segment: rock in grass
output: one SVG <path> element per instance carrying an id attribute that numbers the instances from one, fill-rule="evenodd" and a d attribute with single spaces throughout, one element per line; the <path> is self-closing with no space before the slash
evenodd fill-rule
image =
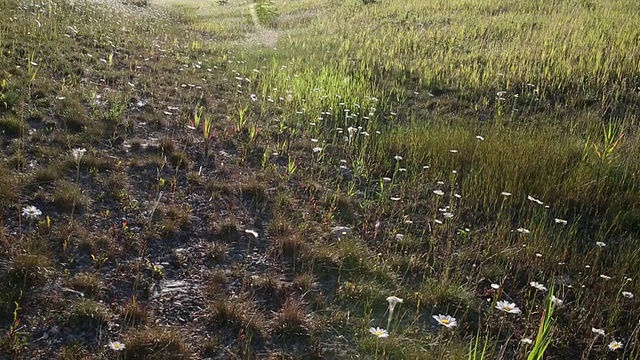
<path id="1" fill-rule="evenodd" d="M 332 236 L 333 235 L 339 239 L 348 236 L 353 232 L 350 228 L 343 226 L 336 226 L 331 229 Z"/>

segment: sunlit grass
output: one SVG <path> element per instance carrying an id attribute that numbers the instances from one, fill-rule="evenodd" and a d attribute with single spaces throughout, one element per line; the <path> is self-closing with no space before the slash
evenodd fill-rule
<path id="1" fill-rule="evenodd" d="M 321 0 L 203 2 L 179 0 L 165 2 L 121 1 L 100 5 L 58 0 L 41 3 L 4 0 L 0 23 L 0 126 L 6 163 L 0 164 L 1 254 L 7 306 L 1 307 L 7 328 L 0 349 L 12 356 L 30 356 L 21 320 L 49 330 L 52 323 L 69 324 L 103 336 L 47 350 L 61 355 L 90 349 L 109 357 L 109 344 L 122 344 L 124 356 L 188 358 L 194 354 L 212 357 L 299 356 L 298 348 L 326 358 L 444 359 L 606 357 L 608 352 L 638 358 L 638 266 L 640 144 L 637 128 L 640 19 L 633 15 L 634 1 L 411 1 L 401 3 Z M 194 305 L 175 302 L 176 314 L 159 304 L 164 280 L 192 285 Z M 68 286 L 57 297 L 45 281 Z M 39 305 L 55 309 L 47 317 L 31 311 Z"/>

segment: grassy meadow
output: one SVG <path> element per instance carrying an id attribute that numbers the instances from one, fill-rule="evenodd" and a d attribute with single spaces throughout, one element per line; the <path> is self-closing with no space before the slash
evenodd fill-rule
<path id="1" fill-rule="evenodd" d="M 469 359 L 640 359 L 640 132 L 640 8 L 633 0 L 404 0 L 221 0 L 0 0 L 0 359 Z"/>

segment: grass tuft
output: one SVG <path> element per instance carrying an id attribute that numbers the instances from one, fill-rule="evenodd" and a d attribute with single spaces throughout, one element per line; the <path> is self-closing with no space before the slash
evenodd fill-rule
<path id="1" fill-rule="evenodd" d="M 177 332 L 172 330 L 168 330 L 158 327 L 152 327 L 144 329 L 130 331 L 126 336 L 124 355 L 127 359 L 144 360 L 158 359 L 159 360 L 171 360 L 190 359 L 192 355 L 191 351 L 187 345 L 183 336 Z"/>

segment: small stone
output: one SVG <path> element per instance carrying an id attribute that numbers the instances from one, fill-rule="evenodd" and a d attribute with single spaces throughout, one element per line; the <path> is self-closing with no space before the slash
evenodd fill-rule
<path id="1" fill-rule="evenodd" d="M 348 236 L 353 232 L 350 228 L 343 226 L 336 226 L 331 229 L 331 233 L 339 239 Z"/>

